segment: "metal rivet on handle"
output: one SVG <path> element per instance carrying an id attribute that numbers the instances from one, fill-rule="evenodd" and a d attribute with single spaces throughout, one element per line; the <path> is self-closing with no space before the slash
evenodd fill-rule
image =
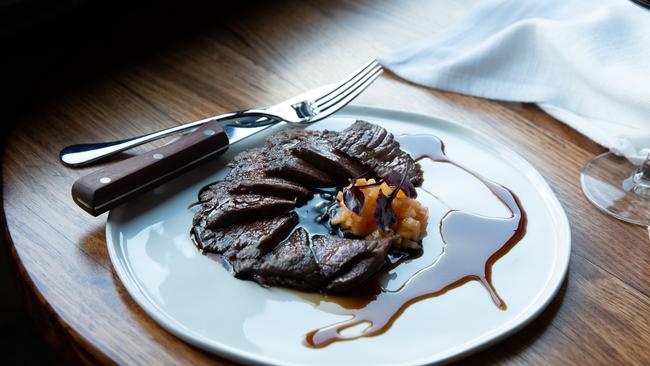
<path id="1" fill-rule="evenodd" d="M 107 177 L 103 177 L 99 179 L 100 183 L 106 184 L 111 182 L 111 179 Z"/>
<path id="2" fill-rule="evenodd" d="M 153 158 L 159 160 L 163 158 L 164 156 L 163 154 L 157 153 L 155 154 L 153 154 Z"/>
<path id="3" fill-rule="evenodd" d="M 203 132 L 206 136 L 211 136 L 215 134 L 216 132 L 214 130 L 208 129 Z"/>

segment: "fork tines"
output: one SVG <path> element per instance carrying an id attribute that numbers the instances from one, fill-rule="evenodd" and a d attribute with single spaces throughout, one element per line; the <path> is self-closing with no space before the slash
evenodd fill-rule
<path id="1" fill-rule="evenodd" d="M 332 91 L 325 95 L 314 100 L 315 106 L 319 112 L 319 119 L 325 116 L 333 113 L 348 103 L 357 96 L 364 90 L 383 72 L 383 68 L 376 60 L 372 60 L 347 78 L 340 82 Z"/>

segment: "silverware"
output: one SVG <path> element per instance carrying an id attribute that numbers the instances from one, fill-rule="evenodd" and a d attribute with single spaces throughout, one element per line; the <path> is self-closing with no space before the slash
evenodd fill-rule
<path id="1" fill-rule="evenodd" d="M 143 192 L 153 188 L 198 164 L 225 151 L 229 146 L 281 122 L 292 124 L 308 124 L 330 116 L 355 98 L 373 82 L 382 72 L 382 68 L 376 61 L 372 61 L 341 82 L 317 88 L 269 108 L 249 110 L 230 113 L 190 123 L 186 125 L 123 141 L 103 144 L 101 148 L 62 154 L 61 160 L 68 165 L 75 166 L 81 165 L 158 138 L 199 126 L 195 131 L 184 136 L 172 143 L 112 164 L 78 179 L 73 185 L 71 194 L 75 203 L 88 212 L 96 216 Z M 232 121 L 222 125 L 222 121 L 227 119 Z M 243 118 L 256 117 L 252 120 Z"/>
<path id="2" fill-rule="evenodd" d="M 327 117 L 346 105 L 372 83 L 383 71 L 381 66 L 373 60 L 345 79 L 337 84 L 332 84 L 317 88 L 273 106 L 265 108 L 244 110 L 218 115 L 145 135 L 118 141 L 72 145 L 62 149 L 59 156 L 62 163 L 70 167 L 79 167 L 102 159 L 143 144 L 171 135 L 199 127 L 205 124 L 219 121 L 234 120 L 250 117 L 259 117 L 251 123 L 239 123 L 226 126 L 225 130 L 231 144 L 258 131 L 249 130 L 245 132 L 236 130 L 241 127 L 267 127 L 281 121 L 297 124 L 312 123 Z"/>

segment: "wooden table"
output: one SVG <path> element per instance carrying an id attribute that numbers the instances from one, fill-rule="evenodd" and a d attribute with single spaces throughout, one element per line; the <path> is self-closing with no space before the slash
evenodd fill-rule
<path id="1" fill-rule="evenodd" d="M 10 242 L 14 260 L 25 283 L 31 310 L 56 348 L 85 362 L 159 364 L 222 364 L 226 361 L 186 344 L 162 329 L 132 301 L 112 269 L 107 253 L 104 234 L 106 215 L 94 218 L 77 208 L 70 198 L 72 181 L 95 168 L 74 170 L 63 167 L 56 158 L 60 148 L 73 143 L 124 138 L 230 110 L 273 103 L 297 93 L 337 79 L 378 54 L 444 28 L 466 12 L 472 0 L 387 1 L 287 1 L 237 5 L 221 13 L 187 9 L 177 14 L 173 28 L 156 21 L 144 35 L 123 37 L 107 51 L 94 54 L 101 62 L 76 70 L 68 69 L 71 80 L 42 98 L 13 131 L 3 153 L 3 206 L 6 219 L 5 239 Z M 496 102 L 417 87 L 388 74 L 378 80 L 356 103 L 408 110 L 454 120 L 483 132 L 523 155 L 545 176 L 566 210 L 571 224 L 573 248 L 569 275 L 556 299 L 542 315 L 522 331 L 495 346 L 469 358 L 468 363 L 547 364 L 650 364 L 650 245 L 645 230 L 608 218 L 585 200 L 578 183 L 581 166 L 603 149 L 531 105 Z"/>

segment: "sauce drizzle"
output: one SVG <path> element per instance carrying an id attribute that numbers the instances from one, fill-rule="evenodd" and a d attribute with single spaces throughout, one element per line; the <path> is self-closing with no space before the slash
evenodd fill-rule
<path id="1" fill-rule="evenodd" d="M 443 253 L 435 262 L 421 269 L 411 276 L 401 287 L 394 291 L 386 291 L 377 283 L 371 283 L 366 286 L 369 293 L 357 298 L 332 298 L 327 301 L 338 302 L 343 309 L 342 315 L 350 315 L 350 319 L 311 331 L 305 337 L 305 344 L 310 347 L 321 348 L 335 342 L 380 335 L 388 330 L 396 319 L 412 304 L 425 299 L 441 295 L 470 281 L 479 281 L 487 291 L 495 305 L 503 311 L 508 307 L 492 285 L 491 277 L 493 264 L 511 250 L 525 235 L 527 222 L 526 215 L 517 196 L 507 188 L 489 180 L 451 161 L 444 152 L 444 143 L 434 135 L 404 135 L 399 137 L 400 146 L 417 160 L 428 159 L 438 162 L 452 164 L 479 179 L 508 209 L 512 214 L 508 217 L 489 217 L 454 209 L 449 210 L 440 222 L 440 233 L 444 243 Z M 366 326 L 359 331 L 354 330 L 353 335 L 343 335 L 342 331 L 359 325 Z"/>

